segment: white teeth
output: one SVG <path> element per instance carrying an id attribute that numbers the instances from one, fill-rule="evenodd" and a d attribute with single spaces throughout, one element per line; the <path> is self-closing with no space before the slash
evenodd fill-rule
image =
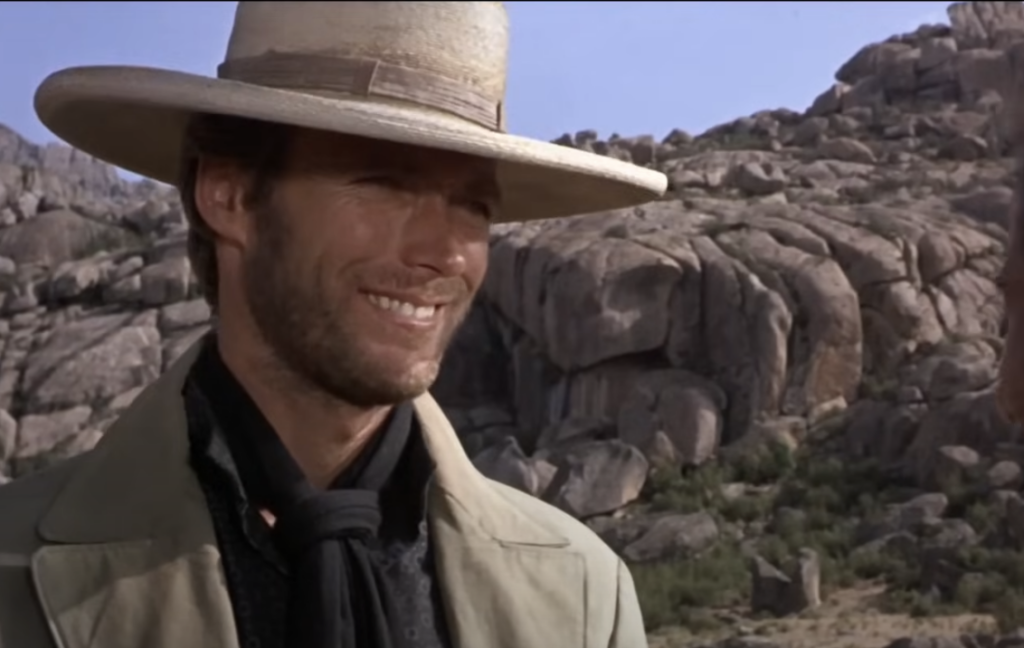
<path id="1" fill-rule="evenodd" d="M 432 318 L 436 311 L 436 306 L 422 306 L 418 307 L 406 302 L 402 302 L 382 295 L 368 294 L 368 300 L 377 307 L 397 313 L 404 317 L 420 320 L 428 320 Z"/>

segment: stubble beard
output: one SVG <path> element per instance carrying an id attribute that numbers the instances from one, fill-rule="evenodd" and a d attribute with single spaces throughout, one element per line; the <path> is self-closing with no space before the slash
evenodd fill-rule
<path id="1" fill-rule="evenodd" d="M 387 366 L 359 343 L 359 333 L 340 305 L 327 297 L 331 275 L 321 262 L 315 265 L 311 277 L 290 270 L 299 268 L 296 246 L 292 244 L 284 215 L 269 208 L 257 217 L 259 224 L 255 245 L 245 261 L 244 288 L 255 325 L 283 369 L 304 384 L 330 398 L 362 408 L 388 406 L 407 401 L 426 392 L 438 376 L 443 354 L 468 312 L 468 300 L 449 305 L 448 322 L 438 345 L 437 358 L 419 362 L 405 371 L 397 371 Z"/>

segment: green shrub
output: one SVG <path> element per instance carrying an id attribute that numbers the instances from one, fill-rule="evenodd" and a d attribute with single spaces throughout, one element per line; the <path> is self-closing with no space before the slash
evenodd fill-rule
<path id="1" fill-rule="evenodd" d="M 949 592 L 929 589 L 920 552 L 903 552 L 881 548 L 856 547 L 853 533 L 859 521 L 876 519 L 885 513 L 886 504 L 906 501 L 912 494 L 907 484 L 898 483 L 871 461 L 856 462 L 803 450 L 793 453 L 782 446 L 769 446 L 764 451 L 727 462 L 713 463 L 684 471 L 660 471 L 650 477 L 643 496 L 653 510 L 685 512 L 708 511 L 723 525 L 732 524 L 748 530 L 759 521 L 769 530 L 759 537 L 746 537 L 746 552 L 734 540 L 725 540 L 697 557 L 631 567 L 649 629 L 675 624 L 696 632 L 717 628 L 721 623 L 713 611 L 747 604 L 750 590 L 749 553 L 754 550 L 775 566 L 784 567 L 805 547 L 816 551 L 820 560 L 822 595 L 866 581 L 885 583 L 886 591 L 879 603 L 881 611 L 906 613 L 918 617 L 965 612 L 992 615 L 1003 632 L 1024 626 L 1024 552 L 985 543 L 950 553 L 953 571 L 962 575 Z M 963 518 L 981 535 L 998 539 L 1003 515 L 983 492 L 965 487 L 951 489 L 948 516 Z M 759 486 L 756 491 L 726 498 L 723 487 L 736 482 Z"/>
<path id="2" fill-rule="evenodd" d="M 655 563 L 632 565 L 631 570 L 648 628 L 653 629 L 667 625 L 680 625 L 695 630 L 686 623 L 692 623 L 695 616 L 694 610 L 719 608 L 743 603 L 749 594 L 748 562 L 736 544 L 722 542 L 699 556 Z"/>
<path id="3" fill-rule="evenodd" d="M 996 602 L 993 607 L 993 616 L 1000 633 L 1008 634 L 1024 626 L 1024 595 L 1019 591 L 1012 591 L 1007 593 Z"/>

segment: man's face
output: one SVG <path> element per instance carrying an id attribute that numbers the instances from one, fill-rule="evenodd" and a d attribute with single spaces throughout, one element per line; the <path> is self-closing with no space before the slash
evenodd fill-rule
<path id="1" fill-rule="evenodd" d="M 1021 200 L 1023 187 L 1019 187 L 1010 218 L 1010 242 L 1006 261 L 1000 276 L 1000 285 L 1005 298 L 1006 326 L 1006 335 L 1000 369 L 997 399 L 1000 409 L 1009 420 L 1016 422 L 1024 422 L 1024 226 Z"/>
<path id="2" fill-rule="evenodd" d="M 284 174 L 275 185 L 268 203 L 252 215 L 251 232 L 241 266 L 241 286 L 254 322 L 267 343 L 291 371 L 328 394 L 360 406 L 392 405 L 425 392 L 436 378 L 444 350 L 466 314 L 486 272 L 489 224 L 498 202 L 494 164 L 469 156 L 299 130 L 290 145 Z"/>

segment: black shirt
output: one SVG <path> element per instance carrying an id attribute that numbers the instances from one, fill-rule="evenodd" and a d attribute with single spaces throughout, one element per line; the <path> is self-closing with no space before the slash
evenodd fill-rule
<path id="1" fill-rule="evenodd" d="M 235 444 L 244 443 L 247 427 L 269 424 L 220 359 L 213 339 L 209 338 L 186 383 L 184 392 L 192 461 L 212 517 L 242 648 L 286 648 L 284 643 L 289 584 L 287 564 L 271 540 L 270 529 L 247 494 L 237 462 L 247 455 L 231 449 Z M 397 624 L 392 633 L 397 648 L 447 648 L 449 644 L 440 592 L 434 571 L 425 511 L 427 487 L 433 467 L 409 404 L 396 408 L 386 425 L 414 425 L 408 446 L 393 476 L 380 494 L 383 518 L 373 556 L 396 598 Z"/>

